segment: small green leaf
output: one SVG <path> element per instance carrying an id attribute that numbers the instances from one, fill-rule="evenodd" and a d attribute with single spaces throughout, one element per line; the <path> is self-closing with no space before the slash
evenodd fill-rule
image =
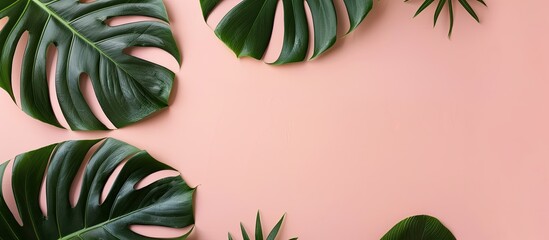
<path id="1" fill-rule="evenodd" d="M 420 7 L 417 11 L 414 16 L 415 18 L 418 15 L 429 6 L 435 1 L 433 0 L 426 0 Z"/>
<path id="2" fill-rule="evenodd" d="M 403 220 L 393 227 L 386 235 L 381 238 L 381 240 L 456 240 L 453 234 L 437 219 L 433 217 L 424 215 L 420 215 L 418 216 L 414 216 Z"/>
<path id="3" fill-rule="evenodd" d="M 454 0 L 448 0 L 448 8 L 450 21 L 450 25 L 449 30 L 448 37 L 451 37 L 453 31 L 454 23 L 453 2 L 452 4 L 452 1 Z"/>
<path id="4" fill-rule="evenodd" d="M 442 0 L 440 0 L 437 6 L 434 17 L 434 25 L 432 26 L 436 26 L 436 24 L 445 4 L 447 0 Z M 452 1 L 450 0 L 448 0 L 448 1 Z"/>
<path id="5" fill-rule="evenodd" d="M 261 220 L 259 211 L 257 212 L 256 221 L 255 238 L 255 240 L 264 240 L 263 238 L 263 234 Z"/>
<path id="6" fill-rule="evenodd" d="M 250 240 L 250 238 L 244 227 L 242 223 L 241 222 L 240 226 L 243 237 L 244 240 Z"/>
<path id="7" fill-rule="evenodd" d="M 275 226 L 270 232 L 266 240 L 275 240 L 281 228 L 286 215 L 285 213 Z M 263 240 L 263 233 L 260 215 L 259 210 L 256 217 L 255 238 L 254 240 Z M 242 223 L 240 223 L 240 226 L 243 237 L 244 240 L 250 240 L 249 236 L 244 227 Z M 228 239 L 231 240 L 233 239 L 230 233 L 228 235 Z M 290 239 L 291 240 L 296 240 L 299 238 L 296 238 L 298 237 Z"/>
<path id="8" fill-rule="evenodd" d="M 281 227 L 285 217 L 285 213 L 276 225 L 272 230 L 269 235 L 268 234 L 267 240 L 275 240 Z M 297 239 L 296 237 L 295 239 Z"/>
<path id="9" fill-rule="evenodd" d="M 447 4 L 449 15 L 449 24 L 450 24 L 448 37 L 450 37 L 453 31 L 454 23 L 454 17 L 453 0 L 439 0 L 434 14 L 434 26 L 436 26 L 437 22 L 442 11 L 445 5 Z M 468 0 L 458 0 L 462 7 L 478 22 L 481 22 L 478 16 L 471 5 L 469 4 Z M 414 17 L 421 13 L 436 0 L 425 0 L 416 12 Z M 476 1 L 486 6 L 485 0 L 478 0 Z M 409 0 L 405 0 L 406 3 Z"/>
<path id="10" fill-rule="evenodd" d="M 480 21 L 477 15 L 474 10 L 469 4 L 467 1 L 468 0 L 458 0 L 460 3 L 473 18 L 478 22 L 480 22 Z"/>

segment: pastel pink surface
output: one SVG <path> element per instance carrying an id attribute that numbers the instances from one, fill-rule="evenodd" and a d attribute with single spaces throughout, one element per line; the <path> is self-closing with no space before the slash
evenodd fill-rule
<path id="1" fill-rule="evenodd" d="M 280 240 L 299 235 L 301 239 L 378 239 L 399 220 L 415 214 L 428 214 L 439 217 L 460 239 L 506 240 L 547 238 L 546 226 L 549 221 L 549 85 L 549 62 L 547 1 L 536 0 L 521 4 L 514 1 L 487 1 L 489 9 L 475 5 L 483 23 L 479 25 L 461 8 L 456 7 L 456 26 L 451 41 L 446 36 L 448 17 L 444 14 L 437 28 L 432 28 L 432 7 L 413 21 L 411 17 L 421 2 L 375 1 L 376 7 L 356 32 L 344 38 L 328 54 L 312 62 L 275 67 L 250 59 L 237 60 L 202 20 L 199 1 L 167 0 L 167 4 L 175 33 L 183 53 L 184 62 L 180 69 L 164 55 L 153 55 L 153 59 L 167 64 L 178 72 L 173 101 L 169 109 L 143 122 L 112 132 L 74 132 L 58 129 L 32 119 L 20 111 L 5 92 L 0 93 L 1 158 L 7 160 L 18 154 L 56 142 L 75 139 L 114 137 L 147 150 L 158 159 L 176 167 L 191 185 L 198 185 L 196 204 L 196 228 L 192 239 L 226 239 L 227 231 L 237 234 L 240 220 L 252 231 L 256 209 L 261 209 L 266 228 L 270 228 L 285 211 L 289 214 Z M 277 58 L 275 47 L 269 52 L 268 59 Z M 147 51 L 137 50 L 136 54 L 151 58 Z M 282 30 L 277 28 L 274 39 L 281 39 Z"/>

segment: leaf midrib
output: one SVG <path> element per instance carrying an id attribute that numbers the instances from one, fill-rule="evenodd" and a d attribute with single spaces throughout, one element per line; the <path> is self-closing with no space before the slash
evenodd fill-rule
<path id="1" fill-rule="evenodd" d="M 71 25 L 64 19 L 55 12 L 50 9 L 47 5 L 49 5 L 43 3 L 38 0 L 29 0 L 34 3 L 49 14 L 49 15 L 53 17 L 64 26 L 71 31 L 73 35 L 77 35 L 76 36 L 84 41 L 93 48 L 108 59 L 119 68 L 123 70 L 128 75 L 133 77 L 126 69 L 121 66 L 113 59 L 106 53 L 103 50 L 96 46 L 96 44 L 85 36 L 80 33 Z M 55 2 L 57 1 L 52 1 Z"/>
<path id="2" fill-rule="evenodd" d="M 96 229 L 101 228 L 109 224 L 117 221 L 121 219 L 129 216 L 141 211 L 143 211 L 153 206 L 154 205 L 150 205 L 143 208 L 140 208 L 120 216 L 112 219 L 108 219 L 108 220 L 93 226 L 81 229 L 81 230 L 74 232 L 68 235 L 62 237 L 57 240 L 67 240 L 72 238 L 73 237 L 80 237 L 80 234 Z"/>

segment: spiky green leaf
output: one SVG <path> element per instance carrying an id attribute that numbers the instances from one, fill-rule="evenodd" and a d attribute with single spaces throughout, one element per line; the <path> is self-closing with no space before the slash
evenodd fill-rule
<path id="1" fill-rule="evenodd" d="M 434 24 L 435 26 L 444 7 L 446 5 L 448 9 L 449 15 L 449 24 L 450 24 L 448 36 L 452 35 L 454 24 L 454 17 L 453 0 L 439 0 L 434 14 Z M 469 0 L 458 0 L 462 7 L 478 22 L 480 22 L 479 18 L 472 6 L 470 5 Z M 421 13 L 432 4 L 436 0 L 424 0 L 423 4 L 419 8 L 415 13 L 414 17 Z M 486 3 L 482 0 L 475 0 L 485 6 L 487 6 Z M 406 3 L 409 0 L 405 0 Z"/>
<path id="2" fill-rule="evenodd" d="M 281 228 L 286 215 L 285 213 L 275 226 L 270 232 L 266 240 L 275 240 Z M 262 227 L 260 215 L 259 210 L 256 217 L 255 240 L 264 240 Z M 244 227 L 242 223 L 241 222 L 240 226 L 243 237 L 244 240 L 250 240 L 250 238 Z M 228 237 L 229 240 L 233 240 L 232 236 L 229 232 Z M 290 239 L 291 240 L 296 240 L 299 238 L 296 238 L 298 237 Z"/>
<path id="3" fill-rule="evenodd" d="M 271 231 L 268 236 L 266 240 L 275 240 L 278 234 L 279 230 L 280 230 L 285 217 L 285 215 L 282 216 L 282 217 Z M 295 239 L 297 239 L 296 237 Z"/>
<path id="4" fill-rule="evenodd" d="M 261 221 L 260 215 L 259 211 L 257 212 L 256 221 L 255 236 L 255 240 L 264 240 L 263 237 L 263 233 Z"/>

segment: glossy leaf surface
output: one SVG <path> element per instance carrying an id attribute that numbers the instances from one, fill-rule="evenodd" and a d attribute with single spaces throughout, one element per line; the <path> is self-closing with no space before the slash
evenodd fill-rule
<path id="1" fill-rule="evenodd" d="M 10 211 L 3 196 L 0 197 L 0 239 L 46 240 L 51 239 L 107 239 L 140 240 L 159 239 L 141 235 L 131 230 L 130 225 L 147 225 L 181 228 L 194 224 L 192 201 L 195 190 L 187 185 L 181 176 L 163 178 L 137 190 L 136 185 L 146 177 L 158 171 L 174 169 L 154 159 L 146 152 L 114 139 L 105 140 L 70 141 L 52 145 L 16 156 L 13 164 L 12 179 L 13 191 L 18 212 L 22 220 L 22 227 Z M 71 187 L 81 166 L 85 166 L 80 195 L 74 207 L 70 203 Z M 101 195 L 109 178 L 118 166 L 125 163 L 107 195 L 105 201 L 101 203 Z M 45 181 L 47 212 L 45 217 L 39 205 L 42 182 Z M 92 147 L 99 143 L 100 145 L 86 163 L 85 157 Z M 0 164 L 0 180 L 5 173 L 8 162 Z M 186 239 L 188 234 L 172 239 Z"/>
<path id="2" fill-rule="evenodd" d="M 272 64 L 282 64 L 302 61 L 306 59 L 309 46 L 309 25 L 305 9 L 309 8 L 312 15 L 314 30 L 314 53 L 312 58 L 316 58 L 332 47 L 337 39 L 338 20 L 333 0 L 282 0 L 284 15 L 284 39 L 281 53 L 278 59 Z M 273 29 L 275 14 L 279 0 L 243 0 L 225 15 L 215 30 L 216 35 L 231 49 L 235 52 L 238 57 L 251 57 L 257 59 L 262 59 L 270 42 Z M 355 30 L 368 14 L 373 5 L 373 0 L 344 0 L 350 23 L 349 32 Z M 200 0 L 204 18 L 207 20 L 211 13 L 222 0 Z"/>
<path id="3" fill-rule="evenodd" d="M 386 235 L 381 238 L 381 240 L 456 240 L 453 234 L 437 219 L 433 217 L 424 215 L 420 215 L 418 216 L 414 216 L 401 221 L 389 231 Z"/>
<path id="4" fill-rule="evenodd" d="M 25 49 L 21 68 L 20 93 L 20 104 L 23 111 L 41 121 L 60 127 L 61 126 L 53 111 L 51 98 L 56 97 L 59 103 L 64 117 L 73 130 L 103 130 L 107 128 L 92 112 L 81 91 L 81 77 L 84 73 L 89 76 L 97 99 L 103 111 L 113 125 L 119 128 L 136 122 L 167 106 L 175 75 L 167 68 L 124 53 L 125 49 L 132 47 L 155 47 L 165 50 L 180 62 L 180 54 L 169 26 L 167 13 L 162 0 L 97 0 L 86 3 L 76 0 L 1 0 L 0 5 L 0 18 L 8 18 L 7 22 L 0 32 L 0 86 L 8 92 L 14 100 L 12 70 L 14 63 L 15 48 L 25 32 L 28 32 L 28 42 Z M 49 46 L 55 46 L 58 52 L 57 66 L 55 70 L 55 96 L 50 96 L 47 76 L 48 50 Z M 107 20 L 121 16 L 142 16 L 156 19 L 159 21 L 142 21 L 113 26 L 107 25 Z"/>

